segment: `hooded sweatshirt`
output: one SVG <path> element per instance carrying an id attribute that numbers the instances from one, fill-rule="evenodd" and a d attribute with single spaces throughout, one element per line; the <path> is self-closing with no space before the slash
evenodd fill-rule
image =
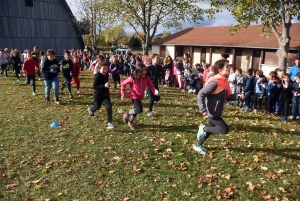
<path id="1" fill-rule="evenodd" d="M 154 93 L 152 94 L 156 94 L 157 90 L 155 88 L 153 84 L 148 76 L 144 76 L 146 77 L 142 77 L 137 81 L 136 81 L 131 77 L 128 78 L 121 83 L 121 96 L 124 97 L 125 97 L 126 93 L 125 86 L 129 84 L 130 85 L 130 89 L 129 94 L 131 100 L 136 99 L 137 99 L 140 101 L 142 101 L 144 96 L 144 92 L 146 88 L 146 86 L 149 86 L 151 91 Z"/>

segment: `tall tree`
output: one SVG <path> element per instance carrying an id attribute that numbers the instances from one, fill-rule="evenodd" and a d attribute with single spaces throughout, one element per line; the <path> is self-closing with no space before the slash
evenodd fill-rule
<path id="1" fill-rule="evenodd" d="M 300 0 L 211 0 L 211 8 L 208 12 L 213 16 L 216 12 L 220 12 L 222 8 L 226 8 L 233 16 L 237 21 L 238 25 L 230 29 L 231 33 L 234 34 L 242 27 L 246 27 L 250 25 L 250 23 L 254 22 L 256 23 L 261 22 L 262 26 L 262 31 L 263 35 L 268 36 L 273 32 L 277 38 L 279 44 L 279 48 L 277 52 L 278 60 L 278 66 L 284 70 L 286 70 L 287 66 L 287 60 L 288 54 L 290 47 L 290 29 L 292 25 L 292 19 L 298 17 L 299 20 Z"/>
<path id="2" fill-rule="evenodd" d="M 122 25 L 118 25 L 120 26 L 110 27 L 108 27 L 103 30 L 102 35 L 104 36 L 106 44 L 107 43 L 111 43 L 113 45 L 118 45 L 119 41 L 122 37 L 127 36 Z"/>
<path id="3" fill-rule="evenodd" d="M 166 37 L 172 34 L 171 33 L 170 31 L 165 31 L 165 29 L 162 33 L 162 37 L 160 38 L 162 38 Z"/>
<path id="4" fill-rule="evenodd" d="M 103 4 L 110 13 L 115 15 L 109 19 L 116 20 L 122 22 L 127 26 L 133 28 L 143 43 L 144 54 L 147 54 L 152 40 L 156 33 L 159 25 L 167 28 L 174 27 L 178 28 L 181 27 L 181 22 L 186 21 L 188 22 L 199 23 L 200 20 L 203 20 L 202 14 L 205 12 L 201 9 L 199 3 L 203 0 L 133 0 L 129 1 L 121 0 L 104 0 L 107 1 Z M 143 31 L 143 36 L 138 32 Z"/>
<path id="5" fill-rule="evenodd" d="M 99 40 L 101 31 L 107 26 L 107 21 L 108 23 L 107 17 L 109 17 L 109 14 L 105 13 L 105 10 L 102 5 L 103 4 L 103 0 L 68 0 L 68 2 L 73 11 L 75 15 L 79 22 L 83 22 L 89 27 L 85 27 L 85 30 L 89 30 L 88 31 L 91 36 L 91 46 L 95 46 L 97 41 Z"/>

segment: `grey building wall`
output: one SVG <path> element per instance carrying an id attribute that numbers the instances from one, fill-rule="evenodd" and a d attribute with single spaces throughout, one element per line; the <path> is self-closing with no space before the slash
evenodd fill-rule
<path id="1" fill-rule="evenodd" d="M 77 26 L 74 22 L 74 17 L 68 5 L 65 0 L 33 0 L 33 7 L 25 6 L 26 0 L 0 0 L 0 48 L 10 48 L 8 49 L 16 48 L 23 52 L 24 49 L 28 49 L 32 50 L 33 46 L 38 46 L 41 50 L 54 49 L 57 55 L 63 55 L 63 49 L 81 49 L 85 47 L 79 30 Z"/>

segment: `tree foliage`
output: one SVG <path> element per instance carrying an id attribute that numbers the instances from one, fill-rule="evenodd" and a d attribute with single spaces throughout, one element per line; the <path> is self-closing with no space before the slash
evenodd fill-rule
<path id="1" fill-rule="evenodd" d="M 159 25 L 167 28 L 174 27 L 181 28 L 181 22 L 185 21 L 188 22 L 199 23 L 200 20 L 203 20 L 202 14 L 205 12 L 200 7 L 200 2 L 203 0 L 138 0 L 134 1 L 112 0 L 105 0 L 104 6 L 105 6 L 107 11 L 113 15 L 109 18 L 114 21 L 119 21 L 132 28 L 133 28 L 143 43 L 145 48 L 143 53 L 148 53 L 148 49 L 152 40 L 156 33 Z M 139 34 L 140 31 L 144 33 L 144 35 Z"/>
<path id="2" fill-rule="evenodd" d="M 299 19 L 300 1 L 298 0 L 211 0 L 211 7 L 208 12 L 212 18 L 216 12 L 221 12 L 223 8 L 226 8 L 238 22 L 238 25 L 234 26 L 230 29 L 231 34 L 235 34 L 241 27 L 246 27 L 250 25 L 250 23 L 261 23 L 262 27 L 262 35 L 268 36 L 272 33 L 276 34 L 279 44 L 279 50 L 277 51 L 278 59 L 278 65 L 286 71 L 287 58 L 290 46 L 290 40 L 291 40 L 289 32 L 292 25 L 292 19 L 298 17 Z"/>
<path id="3" fill-rule="evenodd" d="M 128 44 L 129 47 L 133 49 L 140 49 L 142 46 L 141 42 L 137 37 L 133 36 L 132 36 L 129 41 Z"/>
<path id="4" fill-rule="evenodd" d="M 165 31 L 165 29 L 162 33 L 162 37 L 160 38 L 164 38 L 172 34 L 171 33 L 170 31 Z"/>
<path id="5" fill-rule="evenodd" d="M 125 36 L 126 38 L 127 36 L 122 25 L 118 25 L 120 26 L 110 27 L 108 27 L 103 30 L 102 35 L 104 36 L 105 40 L 106 43 L 110 43 L 113 44 L 118 45 L 120 39 Z"/>

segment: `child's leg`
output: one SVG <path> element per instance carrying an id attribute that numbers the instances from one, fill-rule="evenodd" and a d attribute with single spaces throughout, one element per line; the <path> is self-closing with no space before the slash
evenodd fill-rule
<path id="1" fill-rule="evenodd" d="M 284 117 L 288 117 L 289 108 L 290 102 L 288 101 L 281 101 L 281 106 L 283 103 L 283 115 Z"/>
<path id="2" fill-rule="evenodd" d="M 66 78 L 65 76 L 65 82 L 68 88 L 69 93 L 71 94 L 71 86 L 70 81 L 71 83 L 72 77 L 71 76 L 67 76 Z"/>
<path id="3" fill-rule="evenodd" d="M 107 98 L 103 100 L 104 105 L 105 103 L 106 111 L 107 111 L 108 123 L 111 123 L 112 121 L 112 106 L 110 98 Z"/>
<path id="4" fill-rule="evenodd" d="M 30 75 L 30 79 L 32 80 L 32 90 L 35 94 L 36 88 L 35 79 L 35 75 L 31 76 Z"/>
<path id="5" fill-rule="evenodd" d="M 51 80 L 53 89 L 54 89 L 54 95 L 55 101 L 59 101 L 59 83 L 58 76 L 57 76 Z"/>
<path id="6" fill-rule="evenodd" d="M 142 105 L 140 101 L 137 99 L 136 99 L 132 100 L 132 101 L 134 105 L 134 109 L 129 110 L 128 113 L 130 115 L 129 122 L 133 123 L 131 122 L 133 122 L 137 115 L 138 114 L 142 113 L 143 111 Z"/>
<path id="7" fill-rule="evenodd" d="M 209 117 L 208 120 L 208 126 L 204 128 L 205 133 L 206 131 L 206 136 L 203 138 L 199 139 L 198 144 L 198 145 L 202 145 L 208 138 L 211 134 L 227 134 L 229 132 L 229 128 L 228 126 L 221 117 Z"/>
<path id="8" fill-rule="evenodd" d="M 80 82 L 78 77 L 74 77 L 74 82 L 76 83 L 76 87 L 78 91 L 80 88 Z"/>
<path id="9" fill-rule="evenodd" d="M 50 99 L 50 92 L 52 81 L 53 80 L 44 80 L 45 90 L 45 97 L 48 102 Z M 27 80 L 27 77 L 26 78 Z"/>
<path id="10" fill-rule="evenodd" d="M 258 95 L 256 92 L 253 97 L 253 109 L 258 109 Z"/>
<path id="11" fill-rule="evenodd" d="M 27 74 L 26 79 L 26 84 L 30 84 L 30 78 Z"/>
<path id="12" fill-rule="evenodd" d="M 152 112 L 154 103 L 155 100 L 156 102 L 160 100 L 160 96 L 154 96 L 153 92 L 152 92 L 148 86 L 147 87 L 147 92 L 150 99 L 149 104 L 149 110 L 147 111 Z M 158 91 L 158 87 L 156 87 L 157 89 Z"/>
<path id="13" fill-rule="evenodd" d="M 99 110 L 102 104 L 103 100 L 100 96 L 99 98 L 99 95 L 95 93 L 94 96 L 94 104 L 91 108 L 92 113 L 93 113 L 98 110 Z"/>

